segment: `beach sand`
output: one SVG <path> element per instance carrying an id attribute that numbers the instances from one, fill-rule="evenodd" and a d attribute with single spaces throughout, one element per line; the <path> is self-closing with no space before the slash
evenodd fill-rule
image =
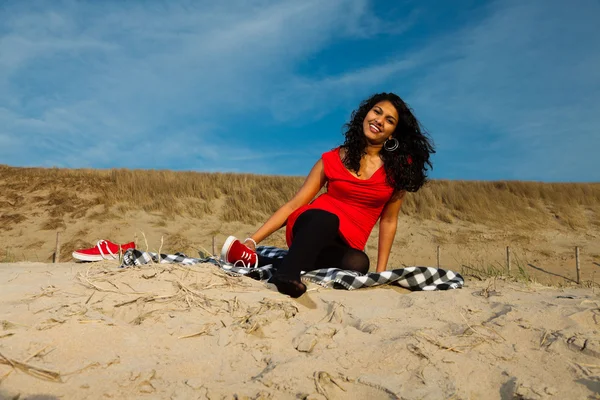
<path id="1" fill-rule="evenodd" d="M 434 292 L 411 292 L 390 286 L 352 291 L 334 290 L 310 285 L 308 294 L 296 300 L 277 293 L 263 283 L 244 277 L 230 277 L 211 264 L 188 267 L 173 265 L 152 265 L 141 268 L 119 269 L 117 262 L 85 263 L 22 263 L 0 264 L 0 398 L 15 399 L 359 399 L 583 399 L 600 397 L 600 335 L 598 331 L 600 299 L 593 289 L 570 287 L 556 288 L 497 279 L 467 282 L 464 289 Z"/>

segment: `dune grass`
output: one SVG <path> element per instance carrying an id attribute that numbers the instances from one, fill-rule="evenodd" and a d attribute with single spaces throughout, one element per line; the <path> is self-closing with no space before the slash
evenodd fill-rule
<path id="1" fill-rule="evenodd" d="M 222 220 L 257 224 L 292 197 L 304 181 L 304 177 L 266 176 L 246 174 L 187 172 L 161 170 L 134 170 L 118 169 L 106 170 L 39 168 L 21 168 L 0 166 L 0 229 L 10 229 L 27 218 L 22 211 L 25 204 L 45 210 L 49 213 L 48 228 L 59 225 L 64 216 L 100 218 L 108 212 L 121 213 L 131 210 L 162 213 L 167 216 L 178 215 L 198 218 L 218 212 Z M 402 209 L 403 214 L 426 220 L 435 220 L 450 224 L 461 221 L 484 224 L 491 226 L 510 225 L 524 227 L 561 226 L 574 229 L 600 226 L 600 183 L 549 183 L 510 181 L 459 181 L 433 180 L 417 193 L 408 193 Z M 224 202 L 219 211 L 214 207 L 218 199 Z"/>
<path id="2" fill-rule="evenodd" d="M 161 170 L 20 168 L 0 165 L 0 233 L 16 240 L 0 249 L 0 262 L 24 261 L 27 254 L 34 253 L 37 260 L 51 261 L 50 250 L 54 245 L 53 231 L 63 231 L 80 219 L 97 222 L 118 223 L 130 212 L 151 213 L 156 220 L 152 225 L 156 228 L 166 228 L 170 217 L 177 216 L 188 218 L 195 224 L 208 215 L 221 221 L 255 225 L 260 223 L 295 194 L 304 181 L 304 177 L 263 176 L 247 174 L 182 172 Z M 502 246 L 516 243 L 530 248 L 531 232 L 541 228 L 542 232 L 565 230 L 578 234 L 582 232 L 596 232 L 600 226 L 600 183 L 549 183 L 510 181 L 459 181 L 433 180 L 417 193 L 408 193 L 401 214 L 423 221 L 433 221 L 437 224 L 423 224 L 423 228 L 434 226 L 444 229 L 421 232 L 439 244 L 468 245 L 474 232 L 501 231 Z M 461 273 L 477 278 L 507 276 L 505 264 L 489 258 L 480 260 L 453 260 Z M 163 251 L 182 251 L 195 254 L 203 243 L 196 243 L 183 233 L 169 232 L 165 238 Z M 90 247 L 85 238 L 89 228 L 64 236 L 59 259 L 68 260 L 73 249 Z M 527 262 L 515 259 L 510 276 L 519 280 L 532 281 Z M 44 233 L 46 240 L 21 238 L 23 231 L 32 227 Z M 544 248 L 537 252 L 545 257 L 558 258 L 560 252 L 555 249 Z M 595 259 L 598 255 L 589 254 Z"/>
<path id="3" fill-rule="evenodd" d="M 511 271 L 508 271 L 506 264 L 501 262 L 491 262 L 484 260 L 471 260 L 463 263 L 457 262 L 460 267 L 460 273 L 466 277 L 472 277 L 480 280 L 484 280 L 490 278 L 507 277 L 518 281 L 529 282 L 534 281 L 526 266 L 526 262 L 517 254 L 513 252 L 511 262 Z"/>

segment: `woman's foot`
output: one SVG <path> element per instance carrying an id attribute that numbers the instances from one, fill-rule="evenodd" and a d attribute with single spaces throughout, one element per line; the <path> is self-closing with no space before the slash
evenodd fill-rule
<path id="1" fill-rule="evenodd" d="M 252 250 L 243 244 L 234 236 L 229 236 L 224 243 L 221 253 L 221 260 L 222 260 L 235 266 L 241 266 L 249 268 L 253 268 L 258 266 L 258 257 L 255 251 Z"/>
<path id="2" fill-rule="evenodd" d="M 297 279 L 275 275 L 270 278 L 269 282 L 275 285 L 279 292 L 291 296 L 289 297 L 297 298 L 301 296 L 305 293 L 307 289 L 305 285 L 301 282 L 299 278 Z"/>

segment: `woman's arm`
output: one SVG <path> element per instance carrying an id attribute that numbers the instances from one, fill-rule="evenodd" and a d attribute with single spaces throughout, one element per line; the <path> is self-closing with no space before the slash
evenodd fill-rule
<path id="1" fill-rule="evenodd" d="M 394 193 L 386 205 L 385 205 L 381 215 L 379 230 L 378 256 L 377 263 L 376 272 L 382 272 L 386 270 L 390 252 L 396 232 L 399 212 L 406 192 L 404 191 Z"/>
<path id="2" fill-rule="evenodd" d="M 323 164 L 321 158 L 313 167 L 302 186 L 293 198 L 277 210 L 251 237 L 257 244 L 277 230 L 285 223 L 290 214 L 300 207 L 309 203 L 324 185 L 326 181 Z M 253 244 L 250 240 L 244 243 L 249 247 L 254 248 Z"/>

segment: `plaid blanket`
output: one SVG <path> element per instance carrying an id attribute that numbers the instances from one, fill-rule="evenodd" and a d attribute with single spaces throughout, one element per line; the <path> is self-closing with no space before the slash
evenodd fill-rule
<path id="1" fill-rule="evenodd" d="M 350 290 L 388 284 L 395 284 L 407 289 L 415 291 L 447 290 L 460 288 L 465 284 L 462 275 L 449 270 L 420 266 L 418 267 L 409 267 L 385 271 L 381 273 L 372 273 L 362 274 L 352 271 L 343 270 L 336 268 L 325 268 L 302 273 L 302 280 L 316 283 L 325 287 Z M 238 276 L 246 276 L 259 280 L 268 280 L 273 275 L 274 269 L 272 265 L 268 265 L 256 268 L 237 267 L 219 260 L 213 257 L 197 258 L 188 257 L 183 253 L 169 254 L 160 254 L 145 252 L 135 249 L 129 249 L 124 253 L 121 268 L 132 266 L 139 266 L 150 263 L 174 263 L 188 265 L 203 263 L 210 263 L 219 267 L 227 273 Z M 270 258 L 281 258 L 287 254 L 287 250 L 269 246 L 258 246 L 257 253 Z"/>

